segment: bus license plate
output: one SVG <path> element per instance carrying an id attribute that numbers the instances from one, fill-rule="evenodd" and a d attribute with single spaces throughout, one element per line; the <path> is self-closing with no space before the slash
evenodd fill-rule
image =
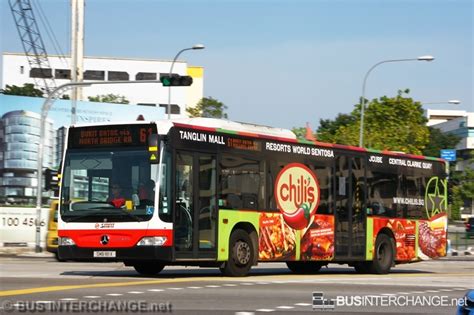
<path id="1" fill-rule="evenodd" d="M 93 253 L 93 257 L 96 258 L 102 258 L 106 257 L 108 258 L 112 257 L 116 257 L 116 252 L 114 251 L 94 251 Z"/>

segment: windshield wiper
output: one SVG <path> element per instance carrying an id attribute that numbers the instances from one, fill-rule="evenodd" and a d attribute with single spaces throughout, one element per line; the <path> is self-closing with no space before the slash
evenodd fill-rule
<path id="1" fill-rule="evenodd" d="M 91 213 L 89 213 L 81 215 L 75 216 L 73 216 L 69 218 L 63 218 L 63 221 L 67 223 L 79 220 L 84 218 L 97 216 L 101 215 L 101 213 L 95 212 Z"/>
<path id="2" fill-rule="evenodd" d="M 64 218 L 63 220 L 66 222 L 70 222 L 79 220 L 84 218 L 97 216 L 108 216 L 106 215 L 112 216 L 117 215 L 117 211 L 122 215 L 124 215 L 135 220 L 139 222 L 143 221 L 143 219 L 142 218 L 138 216 L 133 214 L 126 210 L 121 208 L 116 208 L 112 206 L 105 206 L 101 207 L 94 207 L 87 210 L 85 211 L 93 211 L 92 213 L 87 213 L 82 215 L 74 216 L 70 217 L 72 218 Z M 107 211 L 94 211 L 95 210 L 109 210 Z"/>
<path id="3" fill-rule="evenodd" d="M 127 210 L 120 208 L 107 208 L 107 210 L 114 210 L 110 212 L 112 212 L 116 210 L 118 210 L 123 214 L 129 217 L 134 219 L 139 222 L 143 221 L 143 219 L 138 216 L 133 214 Z"/>

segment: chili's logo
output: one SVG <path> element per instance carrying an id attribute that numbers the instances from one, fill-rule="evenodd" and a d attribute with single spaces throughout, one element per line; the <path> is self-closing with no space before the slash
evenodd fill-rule
<path id="1" fill-rule="evenodd" d="M 289 226 L 295 229 L 302 229 L 308 226 L 311 216 L 315 213 L 319 203 L 320 197 L 320 191 L 319 184 L 315 175 L 309 168 L 302 164 L 296 163 L 290 163 L 283 168 L 277 176 L 274 189 L 275 193 L 275 198 L 279 209 L 282 214 L 284 219 Z"/>
<path id="2" fill-rule="evenodd" d="M 447 179 L 441 179 L 438 177 L 431 177 L 426 185 L 425 192 L 425 208 L 428 219 L 438 214 L 447 210 Z"/>

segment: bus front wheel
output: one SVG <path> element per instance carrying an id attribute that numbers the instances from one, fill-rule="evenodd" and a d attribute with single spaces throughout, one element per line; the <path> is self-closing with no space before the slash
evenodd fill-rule
<path id="1" fill-rule="evenodd" d="M 394 261 L 395 249 L 394 242 L 391 237 L 385 234 L 378 234 L 375 244 L 375 249 L 373 261 L 371 263 L 370 267 L 370 271 L 375 274 L 385 274 L 389 273 Z"/>
<path id="2" fill-rule="evenodd" d="M 246 276 L 250 269 L 254 260 L 255 254 L 255 250 L 251 239 L 248 233 L 241 229 L 236 229 L 231 235 L 229 243 L 229 252 L 230 250 L 228 261 L 225 262 L 223 267 L 220 269 L 223 274 L 229 276 L 235 277 L 239 277 Z"/>
<path id="3" fill-rule="evenodd" d="M 142 262 L 133 265 L 134 268 L 139 274 L 147 276 L 152 276 L 156 275 L 161 272 L 164 268 L 166 266 L 162 263 L 156 262 Z"/>
<path id="4" fill-rule="evenodd" d="M 299 274 L 311 274 L 316 273 L 321 269 L 322 265 L 321 263 L 312 261 L 314 262 L 308 261 L 310 262 L 296 261 L 289 261 L 287 262 L 286 263 L 288 268 L 293 272 Z"/>

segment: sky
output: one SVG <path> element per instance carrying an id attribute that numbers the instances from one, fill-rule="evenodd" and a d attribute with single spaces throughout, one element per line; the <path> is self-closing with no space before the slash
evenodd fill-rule
<path id="1" fill-rule="evenodd" d="M 457 99 L 463 103 L 456 106 L 444 104 L 423 105 L 425 109 L 456 109 L 474 111 L 473 82 L 474 65 L 473 32 L 474 0 L 292 0 L 222 1 L 199 0 L 189 1 L 131 0 L 86 0 L 85 17 L 85 56 L 96 56 L 171 59 L 181 49 L 200 43 L 206 46 L 204 50 L 184 52 L 180 57 L 191 65 L 204 67 L 204 96 L 216 98 L 228 106 L 227 113 L 232 120 L 289 128 L 303 126 L 308 122 L 315 129 L 321 119 L 333 119 L 339 113 L 349 113 L 361 97 L 364 74 L 377 62 L 390 59 L 414 58 L 424 55 L 435 56 L 434 62 L 414 61 L 381 64 L 372 71 L 367 81 L 366 98 L 371 99 L 383 96 L 395 96 L 398 90 L 409 88 L 411 97 L 423 103 L 440 102 Z M 68 54 L 70 49 L 70 2 L 66 0 L 39 0 L 40 6 L 45 14 L 64 53 Z M 0 0 L 0 47 L 2 52 L 23 52 L 21 44 L 6 0 Z M 58 54 L 46 32 L 40 23 L 48 54 Z"/>

